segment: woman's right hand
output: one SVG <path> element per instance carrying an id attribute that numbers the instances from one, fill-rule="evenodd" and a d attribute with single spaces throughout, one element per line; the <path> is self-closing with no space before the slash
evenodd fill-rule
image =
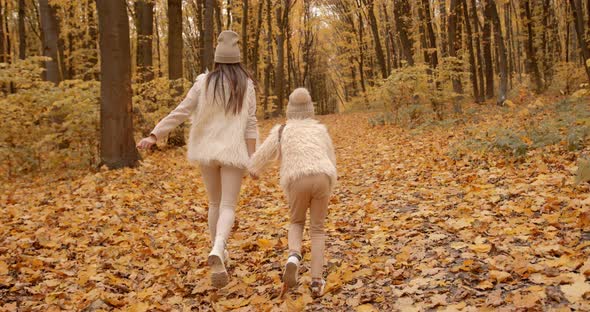
<path id="1" fill-rule="evenodd" d="M 156 144 L 157 140 L 157 139 L 153 134 L 148 137 L 144 138 L 138 143 L 137 144 L 137 148 L 142 149 L 148 150 L 149 149 L 154 145 Z"/>

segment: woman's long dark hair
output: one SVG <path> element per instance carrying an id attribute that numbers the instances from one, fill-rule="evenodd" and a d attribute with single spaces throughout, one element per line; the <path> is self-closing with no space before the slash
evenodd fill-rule
<path id="1" fill-rule="evenodd" d="M 208 92 L 210 83 L 212 80 L 214 84 L 213 91 L 213 101 L 216 102 L 216 97 L 219 95 L 223 96 L 223 101 L 226 113 L 232 112 L 235 116 L 241 112 L 244 98 L 246 95 L 248 87 L 248 79 L 254 81 L 251 76 L 241 63 L 229 64 L 219 63 L 215 63 L 214 70 L 209 73 L 206 80 L 205 88 Z M 229 84 L 230 92 L 229 100 L 225 98 L 225 80 Z M 221 84 L 221 94 L 218 94 L 218 88 Z"/>

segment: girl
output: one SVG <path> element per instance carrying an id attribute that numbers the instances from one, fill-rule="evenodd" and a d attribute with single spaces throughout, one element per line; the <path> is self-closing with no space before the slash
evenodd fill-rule
<path id="1" fill-rule="evenodd" d="M 322 296 L 325 285 L 323 278 L 323 265 L 325 240 L 324 223 L 327 213 L 329 200 L 337 177 L 335 155 L 331 139 L 325 126 L 314 120 L 314 108 L 308 91 L 303 88 L 298 88 L 290 95 L 287 110 L 287 124 L 280 126 L 275 126 L 259 149 L 252 158 L 248 168 L 252 176 L 258 176 L 270 160 L 278 156 L 281 158 L 280 178 L 282 187 L 286 194 L 289 203 L 290 225 L 288 235 L 289 255 L 283 276 L 284 283 L 289 288 L 297 285 L 297 275 L 300 263 L 302 259 L 301 251 L 303 228 L 306 218 L 307 209 L 310 208 L 311 238 L 311 273 L 312 277 L 311 290 L 314 297 Z"/>
<path id="2" fill-rule="evenodd" d="M 188 160 L 199 164 L 209 200 L 208 224 L 213 246 L 208 257 L 208 263 L 211 269 L 211 280 L 214 287 L 220 288 L 226 285 L 229 279 L 225 265 L 227 258 L 226 243 L 234 222 L 236 206 L 243 176 L 250 157 L 255 151 L 257 135 L 256 98 L 253 80 L 240 62 L 240 50 L 238 46 L 238 34 L 231 31 L 224 31 L 219 36 L 215 54 L 215 66 L 212 72 L 198 76 L 195 83 L 179 106 L 157 124 L 149 137 L 143 139 L 138 143 L 138 147 L 147 149 L 163 138 L 174 128 L 189 118 L 193 119 L 188 144 Z"/>

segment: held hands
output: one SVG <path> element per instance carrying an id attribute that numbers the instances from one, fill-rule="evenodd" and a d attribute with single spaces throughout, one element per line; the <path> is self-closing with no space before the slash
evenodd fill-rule
<path id="1" fill-rule="evenodd" d="M 152 146 L 156 144 L 157 140 L 157 139 L 153 134 L 148 137 L 144 138 L 138 143 L 136 144 L 137 148 L 147 150 L 151 148 Z"/>

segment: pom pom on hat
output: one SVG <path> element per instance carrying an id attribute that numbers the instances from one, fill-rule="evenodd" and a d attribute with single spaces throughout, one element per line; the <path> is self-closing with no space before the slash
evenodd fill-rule
<path id="1" fill-rule="evenodd" d="M 301 119 L 312 118 L 314 115 L 314 108 L 311 97 L 308 90 L 304 88 L 298 88 L 293 91 L 289 97 L 289 101 L 286 114 L 288 119 Z"/>

